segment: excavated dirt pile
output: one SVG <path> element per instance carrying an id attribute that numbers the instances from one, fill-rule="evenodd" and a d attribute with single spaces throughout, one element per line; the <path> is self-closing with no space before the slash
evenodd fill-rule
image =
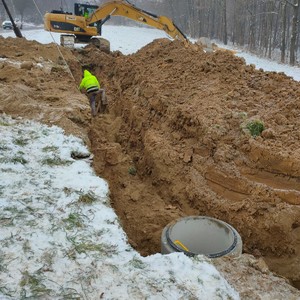
<path id="1" fill-rule="evenodd" d="M 9 39 L 0 43 L 0 86 L 0 110 L 8 114 L 36 119 L 40 121 L 65 127 L 67 133 L 74 133 L 84 138 L 94 155 L 94 167 L 97 173 L 109 182 L 112 202 L 132 246 L 144 255 L 160 252 L 160 239 L 163 228 L 172 221 L 182 216 L 203 215 L 218 218 L 233 225 L 241 235 L 244 244 L 243 251 L 265 259 L 271 269 L 297 283 L 300 279 L 300 153 L 299 149 L 300 127 L 300 84 L 283 74 L 255 70 L 255 66 L 247 66 L 243 60 L 226 51 L 206 53 L 198 46 L 188 48 L 180 43 L 162 39 L 154 41 L 133 55 L 125 56 L 118 52 L 106 54 L 91 46 L 78 50 L 62 50 L 75 78 L 75 84 L 54 45 L 42 45 L 31 42 L 25 47 Z M 77 86 L 81 79 L 81 66 L 95 73 L 106 90 L 109 103 L 109 113 L 91 119 L 87 98 L 78 92 Z M 32 66 L 24 66 L 20 61 L 32 61 Z M 256 124 L 263 132 L 254 132 Z"/>
<path id="2" fill-rule="evenodd" d="M 80 59 L 84 65 L 90 66 L 103 81 L 110 97 L 110 111 L 114 118 L 113 122 L 110 115 L 95 119 L 91 128 L 90 137 L 95 158 L 95 169 L 110 181 L 114 206 L 133 245 L 144 255 L 160 251 L 160 236 L 163 227 L 178 217 L 190 215 L 206 215 L 221 219 L 233 225 L 241 235 L 244 243 L 244 251 L 259 256 L 263 255 L 274 270 L 294 280 L 300 280 L 299 264 L 300 212 L 300 153 L 299 149 L 300 125 L 300 84 L 283 74 L 255 70 L 254 66 L 246 66 L 244 61 L 228 52 L 204 53 L 201 49 L 185 48 L 181 43 L 159 39 L 131 56 L 115 55 L 111 57 L 88 48 Z M 263 124 L 264 129 L 260 135 L 249 131 L 251 124 Z"/>

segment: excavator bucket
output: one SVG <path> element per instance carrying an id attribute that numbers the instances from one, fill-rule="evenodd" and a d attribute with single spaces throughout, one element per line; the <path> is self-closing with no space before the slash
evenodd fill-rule
<path id="1" fill-rule="evenodd" d="M 110 53 L 110 42 L 102 37 L 96 36 L 91 38 L 91 43 L 101 50 L 102 51 L 106 53 Z"/>

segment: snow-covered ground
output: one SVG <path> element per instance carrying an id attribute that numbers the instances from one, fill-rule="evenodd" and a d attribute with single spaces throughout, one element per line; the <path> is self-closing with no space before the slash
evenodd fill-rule
<path id="1" fill-rule="evenodd" d="M 151 42 L 155 39 L 168 37 L 164 31 L 153 29 L 133 27 L 117 26 L 108 25 L 104 26 L 103 25 L 102 34 L 103 37 L 110 41 L 112 51 L 118 50 L 125 54 L 130 54 L 135 52 L 147 44 Z M 53 42 L 60 43 L 60 33 L 48 32 L 45 31 L 41 28 L 34 30 L 22 30 L 22 34 L 26 39 L 31 40 L 36 40 L 41 43 L 49 43 Z M 10 30 L 11 31 L 0 31 L 0 35 L 5 37 L 10 36 L 15 37 L 14 32 Z"/>
<path id="2" fill-rule="evenodd" d="M 243 51 L 238 48 L 234 46 L 226 46 L 222 44 L 221 43 L 220 47 L 228 49 L 235 50 L 236 52 L 236 56 L 244 58 L 247 64 L 253 64 L 257 67 L 255 68 L 260 68 L 266 71 L 282 72 L 291 77 L 295 80 L 300 81 L 300 68 L 295 66 L 295 67 L 290 66 L 286 64 L 282 64 L 266 58 L 261 58 L 254 55 L 250 53 Z"/>
<path id="3" fill-rule="evenodd" d="M 146 299 L 239 299 L 239 295 L 232 289 L 207 259 L 201 256 L 192 259 L 180 253 L 165 255 L 158 254 L 147 257 L 142 257 L 130 247 L 113 209 L 109 206 L 109 188 L 106 182 L 94 174 L 88 159 L 74 160 L 78 153 L 87 155 L 88 151 L 79 139 L 71 136 L 65 136 L 62 130 L 57 127 L 51 127 L 24 120 L 12 120 L 9 116 L 0 115 L 0 299 Z M 152 29 L 127 27 L 105 26 L 102 35 L 110 41 L 112 50 L 119 50 L 125 54 L 133 53 L 154 39 L 166 37 L 164 32 Z M 300 72 L 298 68 L 292 68 L 263 60 L 239 52 L 248 62 L 266 70 L 278 70 L 300 81 Z M 46 32 L 42 29 L 21 31 L 27 39 L 47 43 L 59 40 L 59 34 Z M 12 31 L 0 33 L 4 36 L 14 36 Z"/>
<path id="4" fill-rule="evenodd" d="M 293 67 L 283 64 L 278 63 L 268 59 L 260 58 L 245 52 L 240 52 L 238 51 L 236 55 L 244 58 L 247 64 L 253 64 L 257 67 L 255 68 L 260 68 L 266 71 L 282 72 L 291 77 L 296 81 L 300 81 L 300 68 L 298 67 Z"/>

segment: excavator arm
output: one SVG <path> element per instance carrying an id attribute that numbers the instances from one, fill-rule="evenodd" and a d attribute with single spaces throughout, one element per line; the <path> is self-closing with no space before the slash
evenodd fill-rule
<path id="1" fill-rule="evenodd" d="M 190 43 L 187 38 L 173 22 L 172 20 L 165 16 L 157 16 L 153 14 L 138 8 L 127 1 L 120 0 L 116 0 L 105 3 L 92 13 L 87 20 L 87 25 L 89 25 L 103 19 L 103 23 L 112 16 L 122 16 L 158 29 L 163 30 L 171 37 L 182 41 L 186 43 Z"/>

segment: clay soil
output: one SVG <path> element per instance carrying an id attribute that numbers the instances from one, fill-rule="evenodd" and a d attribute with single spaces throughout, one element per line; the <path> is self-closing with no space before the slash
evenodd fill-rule
<path id="1" fill-rule="evenodd" d="M 180 43 L 162 39 L 154 41 L 133 55 L 125 56 L 118 52 L 107 54 L 91 46 L 78 50 L 61 49 L 73 75 L 67 69 L 55 45 L 41 45 L 35 42 L 7 38 L 0 40 L 0 110 L 15 117 L 20 116 L 63 127 L 67 133 L 75 134 L 84 139 L 94 156 L 93 165 L 97 174 L 109 182 L 111 202 L 133 247 L 143 255 L 160 252 L 160 239 L 163 228 L 169 223 L 183 216 L 202 215 L 214 217 L 229 223 L 237 229 L 243 239 L 243 252 L 262 258 L 266 261 L 270 269 L 294 282 L 300 281 L 300 84 L 283 74 L 257 70 L 229 52 L 223 51 L 205 53 L 200 46 L 186 47 Z M 99 78 L 108 95 L 109 112 L 91 119 L 87 97 L 78 91 L 82 68 L 87 68 Z M 253 121 L 262 122 L 265 128 L 261 135 L 253 136 L 246 126 Z"/>

